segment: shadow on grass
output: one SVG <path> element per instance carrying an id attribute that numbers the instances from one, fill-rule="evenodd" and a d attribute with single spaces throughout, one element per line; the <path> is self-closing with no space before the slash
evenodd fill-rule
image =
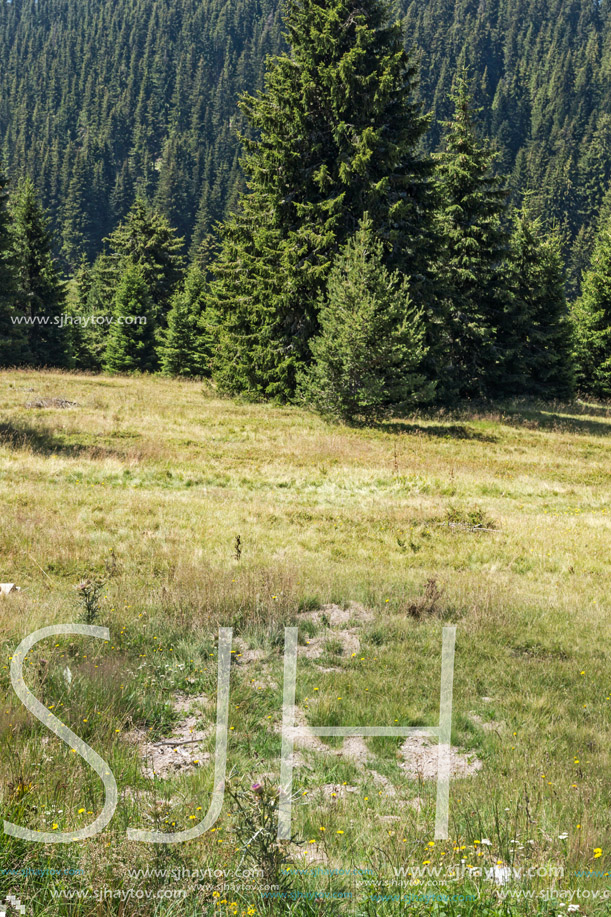
<path id="1" fill-rule="evenodd" d="M 605 418 L 611 421 L 611 402 L 607 404 L 597 404 L 580 401 L 569 406 L 565 406 L 565 409 L 559 412 L 562 413 L 582 415 Z"/>
<path id="2" fill-rule="evenodd" d="M 465 424 L 449 423 L 445 424 L 435 423 L 427 425 L 414 421 L 381 421 L 375 425 L 375 428 L 385 433 L 428 436 L 436 438 L 470 440 L 482 442 L 497 442 L 497 437 L 491 433 L 479 430 Z"/>
<path id="3" fill-rule="evenodd" d="M 91 449 L 81 444 L 75 443 L 69 443 L 46 428 L 37 428 L 22 424 L 17 424 L 10 422 L 1 422 L 0 427 L 0 444 L 13 450 L 18 451 L 29 449 L 35 453 L 43 455 L 60 454 L 72 456 L 77 456 Z"/>
<path id="4" fill-rule="evenodd" d="M 525 406 L 507 407 L 500 415 L 499 422 L 516 426 L 522 426 L 532 429 L 552 430 L 556 432 L 579 433 L 597 436 L 611 436 L 611 410 L 602 406 L 586 405 L 567 405 L 565 406 L 533 407 Z"/>
<path id="5" fill-rule="evenodd" d="M 584 402 L 560 403 L 518 400 L 507 402 L 473 402 L 465 403 L 445 412 L 398 417 L 377 423 L 375 428 L 387 433 L 421 435 L 427 435 L 432 437 L 487 442 L 496 442 L 498 435 L 482 428 L 482 424 L 488 423 L 563 433 L 574 433 L 604 437 L 611 435 L 611 405 L 596 404 Z M 424 423 L 429 417 L 431 422 Z"/>

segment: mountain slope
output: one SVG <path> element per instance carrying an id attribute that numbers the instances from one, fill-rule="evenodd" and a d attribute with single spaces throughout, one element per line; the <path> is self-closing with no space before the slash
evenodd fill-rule
<path id="1" fill-rule="evenodd" d="M 0 145 L 12 174 L 32 173 L 60 231 L 66 262 L 75 264 L 82 249 L 91 256 L 99 249 L 100 241 L 124 214 L 137 191 L 145 191 L 188 238 L 200 239 L 231 206 L 241 181 L 235 132 L 241 121 L 236 105 L 240 91 L 261 86 L 265 56 L 283 47 L 279 0 L 185 0 L 180 5 L 164 0 L 1 0 L 0 19 Z M 564 225 L 567 240 L 576 240 L 573 252 L 574 271 L 578 271 L 589 250 L 592 228 L 611 175 L 611 0 L 434 0 L 402 2 L 407 44 L 420 50 L 422 99 L 435 118 L 427 143 L 435 149 L 448 108 L 448 91 L 458 66 L 470 66 L 484 130 L 495 140 L 515 192 L 529 191 L 536 209 Z"/>
<path id="2" fill-rule="evenodd" d="M 236 101 L 239 90 L 259 84 L 265 56 L 276 47 L 280 33 L 280 16 L 273 0 L 185 0 L 178 5 L 170 0 L 18 0 L 0 5 L 0 141 L 11 173 L 30 172 L 35 178 L 62 234 L 67 258 L 73 261 L 84 238 L 86 251 L 92 255 L 102 238 L 124 214 L 138 190 L 152 196 L 183 234 L 191 235 L 197 220 L 207 228 L 224 213 L 225 203 L 230 200 L 238 179 L 234 131 L 237 123 Z"/>

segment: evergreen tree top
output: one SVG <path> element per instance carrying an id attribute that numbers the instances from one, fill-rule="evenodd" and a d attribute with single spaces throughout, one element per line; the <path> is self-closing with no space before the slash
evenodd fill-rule
<path id="1" fill-rule="evenodd" d="M 129 261 L 140 266 L 144 277 L 154 298 L 158 316 L 162 319 L 169 306 L 174 289 L 182 278 L 186 261 L 183 252 L 184 240 L 179 238 L 167 219 L 154 208 L 144 199 L 140 197 L 135 202 L 125 219 L 106 241 L 119 270 Z"/>
<path id="2" fill-rule="evenodd" d="M 182 265 L 184 261 L 183 254 L 184 240 L 179 238 L 167 219 L 147 202 L 144 198 L 138 197 L 124 220 L 110 236 L 105 240 L 115 252 L 121 256 L 130 258 L 132 262 L 143 264 L 153 256 L 159 256 L 160 252 L 168 253 L 163 256 L 177 258 Z"/>
<path id="3" fill-rule="evenodd" d="M 270 61 L 263 93 L 242 96 L 241 107 L 256 132 L 255 139 L 242 137 L 246 152 L 243 162 L 251 192 L 280 204 L 280 215 L 284 223 L 323 222 L 326 215 L 333 225 L 341 221 L 340 242 L 354 232 L 364 211 L 370 211 L 378 232 L 392 244 L 402 244 L 408 220 L 416 224 L 427 206 L 431 165 L 419 152 L 418 145 L 430 122 L 414 98 L 416 71 L 413 59 L 405 50 L 401 24 L 390 22 L 390 6 L 380 0 L 334 0 L 324 3 L 311 0 L 288 0 L 285 13 L 291 51 Z"/>
<path id="4" fill-rule="evenodd" d="M 590 313 L 591 319 L 601 323 L 611 332 L 611 218 L 606 223 L 602 225 L 596 239 L 591 265 L 584 279 L 581 303 Z"/>
<path id="5" fill-rule="evenodd" d="M 479 110 L 473 104 L 472 88 L 467 70 L 462 70 L 456 77 L 450 98 L 454 106 L 454 115 L 452 119 L 443 122 L 445 130 L 442 150 L 436 157 L 443 171 L 443 185 L 447 194 L 456 201 L 461 200 L 466 209 L 472 204 L 487 207 L 492 215 L 502 213 L 505 208 L 508 193 L 501 185 L 499 177 L 495 174 L 494 165 L 498 158 L 498 153 L 492 149 L 488 139 L 480 139 L 476 123 L 476 117 Z"/>
<path id="6" fill-rule="evenodd" d="M 15 223 L 15 233 L 21 261 L 30 260 L 31 269 L 37 268 L 43 271 L 48 265 L 51 258 L 51 236 L 49 228 L 49 218 L 40 204 L 34 183 L 30 177 L 26 177 L 18 186 L 13 205 L 13 211 Z"/>
<path id="7" fill-rule="evenodd" d="M 285 11 L 290 51 L 270 61 L 263 92 L 242 97 L 241 106 L 254 133 L 251 138 L 243 137 L 248 192 L 241 195 L 235 216 L 225 224 L 212 290 L 216 311 L 224 318 L 222 337 L 214 356 L 217 379 L 224 389 L 280 398 L 293 397 L 298 371 L 311 360 L 309 341 L 318 329 L 318 299 L 337 253 L 356 231 L 365 211 L 369 214 L 374 234 L 383 246 L 385 264 L 409 274 L 414 296 L 419 302 L 430 270 L 433 202 L 432 161 L 421 152 L 421 141 L 429 123 L 414 95 L 417 68 L 405 49 L 402 27 L 392 21 L 386 0 L 288 0 Z"/>

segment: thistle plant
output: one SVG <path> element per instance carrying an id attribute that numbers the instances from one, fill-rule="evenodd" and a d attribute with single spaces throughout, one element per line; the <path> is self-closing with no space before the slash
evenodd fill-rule
<path id="1" fill-rule="evenodd" d="M 292 884 L 292 861 L 289 851 L 290 841 L 278 841 L 277 836 L 277 828 L 279 793 L 278 789 L 266 780 L 248 785 L 243 777 L 241 780 L 227 780 L 226 791 L 233 805 L 232 810 L 235 816 L 235 835 L 244 857 L 263 871 L 262 880 L 265 884 L 273 884 L 280 892 L 287 892 Z"/>

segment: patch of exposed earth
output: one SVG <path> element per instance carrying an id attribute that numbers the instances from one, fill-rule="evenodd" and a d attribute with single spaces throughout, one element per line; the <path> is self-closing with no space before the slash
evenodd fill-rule
<path id="1" fill-rule="evenodd" d="M 173 704 L 175 712 L 188 714 L 174 726 L 171 735 L 158 740 L 151 740 L 147 733 L 141 730 L 135 730 L 125 738 L 136 745 L 144 762 L 143 775 L 150 779 L 155 777 L 163 779 L 191 772 L 206 763 L 212 757 L 209 753 L 200 751 L 202 743 L 207 740 L 213 730 L 211 726 L 204 728 L 200 727 L 201 714 L 192 711 L 196 704 L 205 704 L 208 700 L 206 696 L 192 698 L 186 697 L 177 697 Z"/>
<path id="2" fill-rule="evenodd" d="M 320 753 L 327 754 L 331 752 L 328 746 L 324 744 L 318 736 L 314 735 L 306 720 L 305 714 L 299 708 L 295 708 L 294 717 L 294 725 L 287 730 L 287 736 L 291 738 L 295 746 Z M 282 732 L 282 724 L 279 723 L 274 726 L 274 730 L 277 734 Z"/>
<path id="3" fill-rule="evenodd" d="M 363 737 L 359 736 L 351 736 L 345 738 L 341 750 L 341 756 L 349 760 L 358 766 L 363 766 L 370 760 L 372 756 L 367 746 Z"/>
<path id="4" fill-rule="evenodd" d="M 347 795 L 359 792 L 359 788 L 356 786 L 345 784 L 325 784 L 318 788 L 317 792 L 321 794 L 327 801 L 336 802 L 340 799 L 346 798 Z"/>
<path id="5" fill-rule="evenodd" d="M 39 398 L 25 403 L 25 407 L 29 409 L 34 409 L 51 408 L 55 407 L 64 409 L 79 406 L 77 402 L 71 401 L 63 398 L 59 398 Z"/>
<path id="6" fill-rule="evenodd" d="M 260 648 L 250 648 L 242 638 L 236 637 L 233 642 L 232 656 L 235 663 L 242 666 L 258 662 L 265 658 L 266 654 L 264 650 Z"/>
<path id="7" fill-rule="evenodd" d="M 299 619 L 311 621 L 319 628 L 325 628 L 324 633 L 312 637 L 306 640 L 304 645 L 299 645 L 298 654 L 305 658 L 316 660 L 325 654 L 330 644 L 334 644 L 340 648 L 340 656 L 349 657 L 356 655 L 360 650 L 360 640 L 357 632 L 362 624 L 371 620 L 373 616 L 372 612 L 357 603 L 351 603 L 346 609 L 334 604 L 324 606 L 319 610 L 302 614 Z M 321 667 L 321 671 L 330 672 L 338 670 Z M 333 645 L 330 652 L 334 652 Z"/>
<path id="8" fill-rule="evenodd" d="M 289 849 L 293 858 L 304 862 L 309 866 L 314 866 L 320 864 L 328 865 L 330 861 L 326 851 L 313 840 L 303 845 L 291 844 Z"/>
<path id="9" fill-rule="evenodd" d="M 401 747 L 400 752 L 404 760 L 399 766 L 410 779 L 436 779 L 438 769 L 438 745 L 427 736 L 412 735 L 407 737 Z M 456 778 L 471 776 L 477 773 L 482 767 L 482 761 L 474 754 L 467 754 L 452 746 L 449 750 L 450 770 L 450 776 Z"/>
<path id="10" fill-rule="evenodd" d="M 207 707 L 210 699 L 203 695 L 198 697 L 176 697 L 173 709 L 182 716 L 170 735 L 154 742 L 144 731 L 135 731 L 127 738 L 137 745 L 144 762 L 144 776 L 164 779 L 191 772 L 208 761 L 212 756 L 200 748 L 211 734 L 214 726 L 201 727 L 201 707 Z M 318 627 L 324 627 L 324 633 L 311 638 L 298 648 L 299 655 L 315 660 L 324 654 L 329 643 L 340 644 L 343 657 L 359 653 L 360 640 L 357 632 L 364 623 L 372 619 L 373 613 L 356 602 L 345 608 L 330 604 L 318 610 L 301 615 L 299 619 L 312 621 Z M 340 749 L 332 749 L 313 733 L 302 710 L 295 707 L 295 722 L 290 731 L 296 749 L 344 758 L 371 777 L 381 795 L 395 798 L 397 791 L 391 780 L 371 769 L 372 754 L 361 736 L 346 737 Z M 437 775 L 438 754 L 437 745 L 426 736 L 408 736 L 401 747 L 402 762 L 398 765 L 410 779 L 435 779 Z M 471 776 L 481 769 L 483 763 L 474 755 L 468 755 L 455 748 L 450 749 L 450 772 L 453 777 Z M 234 643 L 233 660 L 238 667 L 246 667 L 263 661 L 269 655 L 262 649 L 250 648 L 239 637 Z M 277 689 L 278 685 L 272 678 L 269 665 L 265 665 L 250 681 L 254 690 Z M 329 795 L 331 799 L 341 798 L 354 790 L 341 785 L 339 791 L 331 784 L 321 787 L 323 795 Z M 297 750 L 294 756 L 294 767 L 309 766 Z M 495 729 L 501 724 L 480 722 L 474 715 L 473 720 L 484 729 Z M 397 800 L 397 804 L 411 805 L 414 801 Z M 281 732 L 281 724 L 277 724 L 274 731 Z"/>
<path id="11" fill-rule="evenodd" d="M 340 628 L 349 625 L 353 628 L 373 619 L 373 612 L 358 603 L 351 602 L 346 609 L 334 604 L 325 605 L 321 609 L 314 611 L 305 613 L 300 615 L 300 620 L 309 620 L 313 622 L 318 626 L 325 625 L 331 628 Z"/>
<path id="12" fill-rule="evenodd" d="M 372 775 L 374 782 L 379 788 L 378 793 L 383 796 L 392 797 L 396 796 L 397 791 L 393 783 L 386 777 L 380 774 L 374 770 L 370 770 L 370 774 Z"/>

